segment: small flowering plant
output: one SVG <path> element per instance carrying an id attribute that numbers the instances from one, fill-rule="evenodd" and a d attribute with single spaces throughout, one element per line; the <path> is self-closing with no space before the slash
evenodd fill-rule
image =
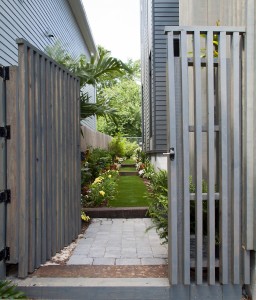
<path id="1" fill-rule="evenodd" d="M 117 191 L 117 179 L 120 173 L 116 170 L 109 170 L 100 174 L 94 181 L 94 182 L 89 185 L 87 194 L 84 196 L 82 196 L 82 203 L 84 206 L 91 207 L 97 207 L 105 205 L 107 205 L 109 200 L 111 200 L 115 198 Z"/>

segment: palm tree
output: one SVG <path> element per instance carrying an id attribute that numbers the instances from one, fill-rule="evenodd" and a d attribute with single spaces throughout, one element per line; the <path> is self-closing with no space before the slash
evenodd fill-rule
<path id="1" fill-rule="evenodd" d="M 103 101 L 96 103 L 90 103 L 90 98 L 87 92 L 83 92 L 83 88 L 88 84 L 96 86 L 105 82 L 124 76 L 127 73 L 132 73 L 131 69 L 119 59 L 112 57 L 110 52 L 99 45 L 98 50 L 98 55 L 92 56 L 89 62 L 85 55 L 80 55 L 79 59 L 74 59 L 61 46 L 60 42 L 56 42 L 55 45 L 46 48 L 47 54 L 53 58 L 57 62 L 67 68 L 73 73 L 80 78 L 81 92 L 81 119 L 85 119 L 94 115 L 108 117 L 112 119 L 115 123 L 117 119 L 116 110 L 110 107 L 107 101 Z"/>

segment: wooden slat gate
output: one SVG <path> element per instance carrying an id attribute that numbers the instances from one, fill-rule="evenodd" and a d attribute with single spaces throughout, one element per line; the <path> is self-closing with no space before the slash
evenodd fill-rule
<path id="1" fill-rule="evenodd" d="M 10 67 L 10 78 L 7 82 L 6 96 L 7 100 L 7 122 L 11 127 L 11 139 L 7 146 L 7 185 L 11 192 L 11 202 L 8 206 L 7 215 L 7 245 L 10 249 L 10 263 L 18 264 L 18 276 L 22 278 L 26 276 L 74 240 L 78 235 L 81 223 L 80 216 L 80 128 L 79 124 L 80 104 L 79 96 L 80 88 L 79 80 L 43 53 L 22 39 L 17 41 L 18 45 L 18 67 Z"/>
<path id="2" fill-rule="evenodd" d="M 169 273 L 171 285 L 178 290 L 179 299 L 192 299 L 197 295 L 197 299 L 222 299 L 217 295 L 221 295 L 227 299 L 240 299 L 241 293 L 241 284 L 250 284 L 249 251 L 245 250 L 242 232 L 243 191 L 242 187 L 243 169 L 242 125 L 244 121 L 243 112 L 243 49 L 245 33 L 245 28 L 225 27 L 165 27 L 168 38 L 168 64 L 167 68 L 168 80 L 168 109 L 169 131 L 168 136 L 170 152 L 174 152 L 168 161 L 169 183 Z M 179 39 L 180 47 L 179 57 L 174 57 L 174 39 Z"/>

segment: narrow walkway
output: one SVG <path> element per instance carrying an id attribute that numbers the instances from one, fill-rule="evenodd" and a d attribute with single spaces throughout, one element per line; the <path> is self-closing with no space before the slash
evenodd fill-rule
<path id="1" fill-rule="evenodd" d="M 81 238 L 75 250 L 67 263 L 69 265 L 160 265 L 167 264 L 167 245 L 161 245 L 161 241 L 154 227 L 147 231 L 145 230 L 153 224 L 150 218 L 136 219 L 93 219 L 90 225 L 86 231 L 83 238 Z"/>

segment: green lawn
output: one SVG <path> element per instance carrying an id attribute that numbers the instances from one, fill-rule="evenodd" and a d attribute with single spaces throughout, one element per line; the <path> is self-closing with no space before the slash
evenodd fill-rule
<path id="1" fill-rule="evenodd" d="M 123 160 L 122 164 L 135 164 L 136 162 L 132 159 L 128 159 L 124 161 Z"/>
<path id="2" fill-rule="evenodd" d="M 148 201 L 149 200 L 144 197 L 147 193 L 147 190 L 145 185 L 142 179 L 138 176 L 120 176 L 118 180 L 118 189 L 119 191 L 117 196 L 116 199 L 109 202 L 109 206 L 116 207 L 139 207 L 148 206 Z"/>

